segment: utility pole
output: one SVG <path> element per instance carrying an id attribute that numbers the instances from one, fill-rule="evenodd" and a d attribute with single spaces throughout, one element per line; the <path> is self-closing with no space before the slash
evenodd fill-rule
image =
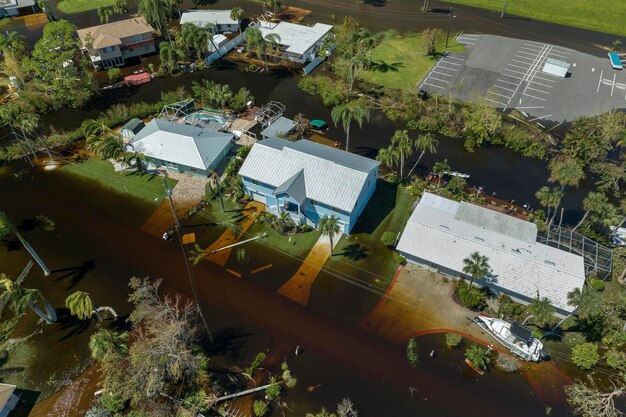
<path id="1" fill-rule="evenodd" d="M 198 312 L 203 322 L 211 343 L 215 342 L 214 341 L 213 337 L 203 313 L 200 304 L 197 292 L 192 268 L 190 267 L 189 262 L 182 239 L 182 229 L 177 215 L 172 197 L 172 191 L 168 186 L 165 176 L 163 180 L 167 196 L 169 201 L 177 232 L 180 246 L 184 259 L 188 275 L 190 280 L 192 291 Z"/>
<path id="2" fill-rule="evenodd" d="M 216 171 L 212 171 L 212 173 L 215 177 L 217 186 L 218 194 L 221 206 L 223 212 L 225 212 L 225 208 L 222 194 L 220 181 L 219 180 L 219 176 Z"/>
<path id="3" fill-rule="evenodd" d="M 453 9 L 454 8 L 450 7 L 449 12 L 449 17 L 447 34 L 446 39 L 446 49 L 448 46 L 449 38 L 451 27 L 452 17 Z"/>
<path id="4" fill-rule="evenodd" d="M 508 1 L 509 0 L 504 0 L 502 12 L 501 13 L 500 18 L 504 18 L 505 14 Z"/>

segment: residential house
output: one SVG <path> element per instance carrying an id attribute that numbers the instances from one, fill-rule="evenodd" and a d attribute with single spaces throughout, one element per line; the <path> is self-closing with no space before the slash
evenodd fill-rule
<path id="1" fill-rule="evenodd" d="M 36 12 L 36 0 L 0 0 L 0 18 L 11 16 L 16 16 L 29 11 Z"/>
<path id="2" fill-rule="evenodd" d="M 279 137 L 283 138 L 287 135 L 295 128 L 296 124 L 294 121 L 283 116 L 282 115 L 268 125 L 265 129 L 260 132 L 263 139 L 274 137 Z"/>
<path id="3" fill-rule="evenodd" d="M 88 51 L 91 61 L 96 69 L 107 69 L 125 64 L 125 60 L 131 58 L 156 52 L 155 41 L 153 35 L 153 28 L 147 24 L 143 17 L 138 17 L 78 30 L 78 35 L 84 48 Z"/>
<path id="4" fill-rule="evenodd" d="M 19 400 L 19 396 L 15 394 L 16 387 L 17 386 L 3 383 L 0 383 L 0 417 L 7 417 L 10 413 L 16 406 Z"/>
<path id="5" fill-rule="evenodd" d="M 278 53 L 281 58 L 303 64 L 312 61 L 317 58 L 317 54 L 326 38 L 332 35 L 333 26 L 320 23 L 316 23 L 312 26 L 301 25 L 288 22 L 268 22 L 262 21 L 252 23 L 251 26 L 260 29 L 264 37 L 270 34 L 278 35 L 280 39 L 278 42 L 280 46 Z"/>
<path id="6" fill-rule="evenodd" d="M 491 272 L 476 280 L 477 284 L 489 288 L 497 294 L 504 293 L 519 303 L 528 304 L 537 296 L 549 298 L 558 316 L 565 316 L 576 307 L 568 305 L 568 292 L 583 287 L 585 280 L 585 269 L 583 256 L 538 242 L 538 232 L 535 224 L 483 207 L 466 202 L 456 202 L 425 191 L 409 220 L 396 247 L 408 261 L 453 277 L 463 276 L 463 260 L 475 251 L 487 257 Z"/>
<path id="7" fill-rule="evenodd" d="M 181 14 L 180 24 L 190 23 L 200 28 L 207 29 L 213 33 L 236 32 L 239 30 L 239 21 L 230 18 L 231 10 L 187 10 Z"/>
<path id="8" fill-rule="evenodd" d="M 136 118 L 133 118 L 121 127 L 120 133 L 126 140 L 130 140 L 145 127 L 145 123 L 140 119 Z"/>
<path id="9" fill-rule="evenodd" d="M 253 199 L 266 205 L 269 212 L 276 215 L 283 211 L 288 212 L 296 224 L 317 226 L 321 218 L 327 215 L 336 216 L 344 233 L 351 231 L 375 190 L 379 162 L 368 158 L 306 140 L 301 140 L 294 142 L 277 138 L 269 138 L 254 144 L 239 172 L 243 181 L 245 193 Z"/>
<path id="10" fill-rule="evenodd" d="M 185 172 L 205 176 L 210 175 L 216 168 L 232 147 L 234 134 L 205 129 L 181 123 L 177 123 L 160 119 L 153 119 L 131 140 L 128 146 L 134 150 L 146 156 L 150 168 L 163 167 L 178 172 Z"/>

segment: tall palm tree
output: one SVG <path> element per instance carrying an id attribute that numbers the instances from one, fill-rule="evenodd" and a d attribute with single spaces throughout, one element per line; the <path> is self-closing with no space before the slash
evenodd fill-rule
<path id="1" fill-rule="evenodd" d="M 489 261 L 488 257 L 480 254 L 479 252 L 472 252 L 467 258 L 463 259 L 463 267 L 462 272 L 470 276 L 471 277 L 470 286 L 471 287 L 475 279 L 483 277 L 488 274 L 490 269 L 488 261 Z"/>
<path id="2" fill-rule="evenodd" d="M 369 55 L 368 60 L 368 67 L 371 67 L 372 63 L 372 58 L 373 50 L 382 42 L 383 38 L 383 34 L 379 33 L 372 33 L 366 28 L 362 28 L 360 31 L 359 38 L 358 42 L 361 47 L 367 50 Z"/>
<path id="3" fill-rule="evenodd" d="M 91 318 L 94 312 L 93 302 L 89 293 L 84 292 L 80 291 L 76 291 L 67 297 L 65 303 L 66 307 L 70 310 L 70 314 L 75 316 L 82 320 Z"/>
<path id="4" fill-rule="evenodd" d="M 349 151 L 350 126 L 353 121 L 356 121 L 360 128 L 365 120 L 369 122 L 370 116 L 370 111 L 368 106 L 360 99 L 355 99 L 345 103 L 335 106 L 332 110 L 331 117 L 335 125 L 341 123 L 343 128 L 346 133 L 346 151 Z"/>
<path id="5" fill-rule="evenodd" d="M 175 42 L 162 42 L 159 44 L 161 64 L 162 69 L 164 67 L 166 71 L 171 72 L 175 70 L 178 60 L 184 57 L 184 52 L 177 46 Z"/>
<path id="6" fill-rule="evenodd" d="M 91 355 L 95 360 L 100 361 L 109 353 L 116 353 L 122 355 L 128 351 L 128 333 L 124 332 L 120 333 L 105 329 L 103 329 L 94 334 L 90 337 L 89 344 Z"/>
<path id="7" fill-rule="evenodd" d="M 448 163 L 447 159 L 442 160 L 444 161 L 439 161 L 435 163 L 432 170 L 434 174 L 438 176 L 437 187 L 438 188 L 440 187 L 441 179 L 444 173 L 450 171 L 450 166 Z"/>
<path id="8" fill-rule="evenodd" d="M 46 276 L 49 276 L 51 273 L 50 269 L 47 267 L 43 261 L 28 242 L 26 240 L 19 232 L 4 212 L 0 211 L 0 240 L 4 239 L 13 233 L 17 237 L 20 242 L 29 253 L 35 260 L 41 268 Z"/>
<path id="9" fill-rule="evenodd" d="M 232 20 L 236 20 L 238 23 L 238 27 L 240 35 L 241 33 L 241 22 L 245 14 L 243 9 L 240 7 L 234 7 L 232 8 L 230 13 L 230 17 Z"/>
<path id="10" fill-rule="evenodd" d="M 553 182 L 557 182 L 561 185 L 561 189 L 563 192 L 566 186 L 570 186 L 577 187 L 581 180 L 585 178 L 585 176 L 582 165 L 574 158 L 566 155 L 560 155 L 551 160 L 548 165 L 550 173 L 549 181 Z"/>
<path id="11" fill-rule="evenodd" d="M 25 37 L 17 32 L 11 31 L 4 34 L 0 34 L 0 50 L 4 54 L 8 54 L 12 55 L 16 59 L 21 59 L 25 54 L 27 49 L 27 45 L 25 41 Z"/>
<path id="12" fill-rule="evenodd" d="M 427 133 L 425 134 L 420 134 L 417 138 L 415 142 L 415 148 L 421 152 L 416 162 L 407 175 L 408 178 L 417 166 L 426 152 L 433 154 L 435 154 L 438 146 L 439 142 L 432 133 Z"/>
<path id="13" fill-rule="evenodd" d="M 265 71 L 269 70 L 267 58 L 267 51 L 280 42 L 280 36 L 276 34 L 269 34 L 264 37 L 262 33 L 258 28 L 248 27 L 245 32 L 246 36 L 246 47 L 248 51 L 252 51 L 256 54 L 258 58 L 263 60 Z"/>
<path id="14" fill-rule="evenodd" d="M 545 326 L 552 318 L 555 310 L 552 304 L 550 299 L 546 297 L 540 297 L 538 292 L 537 295 L 530 303 L 527 307 L 527 311 L 528 315 L 523 322 L 525 325 L 531 317 L 533 320 L 538 326 Z"/>
<path id="15" fill-rule="evenodd" d="M 111 8 L 102 6 L 97 8 L 97 12 L 101 23 L 106 25 L 109 21 L 110 17 L 113 13 L 113 11 Z"/>
<path id="16" fill-rule="evenodd" d="M 332 215 L 330 216 L 326 215 L 321 218 L 318 226 L 320 231 L 322 235 L 327 235 L 330 240 L 330 249 L 331 257 L 333 254 L 333 237 L 341 231 L 339 224 L 339 220 L 336 216 Z"/>
<path id="17" fill-rule="evenodd" d="M 201 59 L 206 55 L 207 45 L 209 41 L 210 35 L 209 31 L 200 28 L 190 23 L 182 24 L 181 30 L 176 37 L 177 46 L 184 48 L 188 55 L 190 49 L 194 49 L 198 58 Z"/>
<path id="18" fill-rule="evenodd" d="M 477 344 L 474 344 L 465 351 L 465 356 L 476 366 L 482 369 L 486 369 L 490 361 L 489 354 L 490 350 L 481 346 Z"/>
<path id="19" fill-rule="evenodd" d="M 48 324 L 56 322 L 57 318 L 55 310 L 49 302 L 38 289 L 33 289 L 23 288 L 22 284 L 27 274 L 20 275 L 17 280 L 13 281 L 4 274 L 0 274 L 0 312 L 6 305 L 10 305 L 14 313 L 19 316 L 25 312 L 28 307 Z M 39 302 L 43 307 L 43 311 L 38 306 Z"/>
<path id="20" fill-rule="evenodd" d="M 162 35 L 164 35 L 171 41 L 168 29 L 167 28 L 167 22 L 171 15 L 171 4 L 166 0 L 141 0 L 138 8 L 139 14 L 143 16 L 148 23 L 156 25 Z"/>
<path id="21" fill-rule="evenodd" d="M 617 212 L 615 208 L 608 200 L 608 199 L 604 193 L 591 191 L 583 200 L 583 207 L 585 211 L 584 215 L 577 225 L 573 229 L 574 231 L 578 229 L 588 217 L 591 213 L 593 217 L 597 217 L 605 221 L 610 221 L 614 219 Z"/>
<path id="22" fill-rule="evenodd" d="M 388 168 L 393 171 L 393 167 L 398 161 L 399 155 L 393 147 L 390 146 L 385 148 L 381 148 L 378 152 L 376 158 L 377 161 L 384 165 Z"/>
<path id="23" fill-rule="evenodd" d="M 96 138 L 88 139 L 87 142 L 87 148 L 101 155 L 105 159 L 109 159 L 120 160 L 124 159 L 126 152 L 124 143 L 120 136 L 114 133 L 110 133 Z"/>
<path id="24" fill-rule="evenodd" d="M 414 144 L 413 140 L 409 136 L 407 130 L 396 130 L 391 140 L 391 146 L 395 149 L 399 156 L 400 164 L 400 178 L 403 178 L 403 171 L 405 158 L 409 157 L 413 152 L 414 148 Z"/>
<path id="25" fill-rule="evenodd" d="M 542 186 L 535 194 L 541 205 L 547 208 L 546 220 L 549 227 L 555 217 L 563 195 L 563 191 L 558 187 L 554 187 Z M 551 218 L 550 215 L 551 209 L 554 209 L 554 212 Z"/>

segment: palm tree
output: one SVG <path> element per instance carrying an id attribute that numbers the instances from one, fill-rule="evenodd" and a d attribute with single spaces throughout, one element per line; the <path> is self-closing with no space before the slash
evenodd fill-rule
<path id="1" fill-rule="evenodd" d="M 408 178 L 419 163 L 426 152 L 433 154 L 435 154 L 438 146 L 439 142 L 432 133 L 427 133 L 425 134 L 420 134 L 417 138 L 415 142 L 415 148 L 421 152 L 416 162 L 407 175 Z"/>
<path id="2" fill-rule="evenodd" d="M 118 14 L 123 14 L 129 12 L 128 5 L 126 1 L 127 0 L 115 0 L 115 3 L 113 7 L 113 11 Z"/>
<path id="3" fill-rule="evenodd" d="M 232 11 L 231 9 L 230 17 L 232 20 L 236 20 L 238 23 L 238 27 L 240 35 L 241 33 L 241 22 L 244 16 L 244 10 L 240 7 L 233 7 Z"/>
<path id="4" fill-rule="evenodd" d="M 148 23 L 156 25 L 162 35 L 164 35 L 171 41 L 168 29 L 167 28 L 167 22 L 171 14 L 171 4 L 166 0 L 141 0 L 138 8 L 139 14 L 143 16 Z"/>
<path id="5" fill-rule="evenodd" d="M 381 148 L 378 152 L 376 158 L 377 161 L 384 165 L 388 168 L 393 171 L 393 167 L 398 161 L 399 156 L 395 149 L 390 146 L 386 148 Z"/>
<path id="6" fill-rule="evenodd" d="M 109 22 L 110 17 L 113 13 L 112 9 L 108 7 L 98 7 L 97 10 L 98 15 L 100 20 L 102 24 L 105 24 Z"/>
<path id="7" fill-rule="evenodd" d="M 584 215 L 577 225 L 574 227 L 573 231 L 577 230 L 583 223 L 591 213 L 593 217 L 597 217 L 610 222 L 615 217 L 616 211 L 614 206 L 610 204 L 606 195 L 600 192 L 595 192 L 591 191 L 583 200 L 583 207 L 585 211 Z"/>
<path id="8" fill-rule="evenodd" d="M 451 168 L 448 164 L 447 158 L 442 161 L 439 161 L 435 163 L 432 170 L 434 174 L 438 176 L 437 187 L 438 188 L 440 187 L 441 179 L 444 173 L 449 172 Z"/>
<path id="9" fill-rule="evenodd" d="M 0 50 L 4 54 L 8 54 L 12 55 L 15 59 L 19 59 L 23 57 L 26 52 L 27 46 L 24 36 L 15 31 L 11 31 L 4 34 L 0 34 Z"/>
<path id="10" fill-rule="evenodd" d="M 380 33 L 372 33 L 366 28 L 362 28 L 360 32 L 359 37 L 358 44 L 363 48 L 369 51 L 368 67 L 371 67 L 372 63 L 372 59 L 373 49 L 377 47 L 381 43 L 383 39 L 383 35 Z"/>
<path id="11" fill-rule="evenodd" d="M 467 258 L 463 259 L 463 267 L 462 272 L 470 276 L 471 277 L 470 286 L 471 287 L 475 279 L 481 278 L 488 274 L 490 269 L 488 262 L 489 260 L 487 256 L 482 255 L 478 252 L 473 252 Z"/>
<path id="12" fill-rule="evenodd" d="M 537 295 L 531 302 L 528 306 L 527 309 L 528 316 L 525 319 L 522 324 L 526 324 L 531 317 L 535 323 L 539 326 L 545 326 L 552 318 L 555 310 L 549 298 L 545 297 L 541 297 L 538 292 Z"/>
<path id="13" fill-rule="evenodd" d="M 184 57 L 184 53 L 175 43 L 170 41 L 171 42 L 162 42 L 159 44 L 161 64 L 161 68 L 165 68 L 166 71 L 171 72 L 176 68 L 176 65 L 179 59 Z"/>
<path id="14" fill-rule="evenodd" d="M 267 58 L 267 50 L 273 48 L 274 45 L 280 43 L 280 36 L 276 34 L 269 34 L 264 37 L 262 33 L 258 28 L 248 27 L 245 32 L 246 34 L 246 47 L 248 51 L 252 51 L 256 54 L 258 58 L 263 60 L 265 71 L 269 70 Z"/>
<path id="15" fill-rule="evenodd" d="M 207 254 L 204 250 L 199 244 L 195 243 L 193 248 L 189 250 L 189 259 L 191 262 L 193 266 L 194 266 L 198 265 L 201 261 L 207 258 Z"/>
<path id="16" fill-rule="evenodd" d="M 126 152 L 125 146 L 120 136 L 114 133 L 110 133 L 100 137 L 87 140 L 87 148 L 101 155 L 105 159 L 109 159 L 120 160 L 124 159 Z"/>
<path id="17" fill-rule="evenodd" d="M 198 59 L 202 59 L 204 57 L 207 50 L 207 45 L 209 41 L 210 34 L 207 30 L 201 29 L 190 23 L 182 24 L 181 30 L 176 37 L 177 46 L 185 49 L 188 55 L 191 48 L 195 50 Z"/>
<path id="18" fill-rule="evenodd" d="M 92 335 L 89 341 L 89 346 L 92 356 L 95 360 L 100 361 L 109 353 L 115 353 L 121 355 L 125 354 L 128 350 L 128 333 L 124 332 L 120 333 L 105 329 L 103 329 Z"/>
<path id="19" fill-rule="evenodd" d="M 66 307 L 70 310 L 70 314 L 76 316 L 82 320 L 88 319 L 92 317 L 94 310 L 92 300 L 89 293 L 78 291 L 73 293 L 67 297 L 65 303 Z"/>
<path id="20" fill-rule="evenodd" d="M 556 187 L 551 188 L 547 186 L 542 186 L 535 194 L 541 205 L 548 209 L 546 216 L 546 221 L 549 227 L 552 222 L 557 212 L 557 208 L 559 207 L 561 200 L 563 196 L 563 192 L 560 188 Z M 550 217 L 550 213 L 552 208 L 554 208 L 554 213 L 552 217 Z"/>
<path id="21" fill-rule="evenodd" d="M 319 230 L 322 235 L 327 235 L 330 240 L 330 249 L 331 257 L 333 254 L 333 237 L 341 231 L 339 223 L 339 219 L 333 215 L 330 216 L 326 215 L 320 219 L 319 224 Z"/>
<path id="22" fill-rule="evenodd" d="M 20 242 L 29 253 L 35 260 L 41 268 L 46 276 L 49 276 L 51 273 L 50 269 L 45 265 L 43 261 L 38 255 L 32 247 L 19 232 L 15 226 L 12 223 L 4 212 L 0 211 L 0 240 L 4 239 L 13 233 L 17 237 Z"/>
<path id="23" fill-rule="evenodd" d="M 370 116 L 370 111 L 368 106 L 360 99 L 356 99 L 336 106 L 332 109 L 331 116 L 334 124 L 337 125 L 340 121 L 346 133 L 346 151 L 349 151 L 350 126 L 353 121 L 356 121 L 361 128 L 365 120 L 369 122 Z"/>
<path id="24" fill-rule="evenodd" d="M 549 181 L 553 182 L 557 182 L 561 185 L 561 189 L 563 192 L 566 186 L 570 186 L 577 187 L 581 180 L 585 178 L 585 176 L 582 165 L 574 158 L 566 155 L 560 155 L 550 161 L 548 165 L 550 173 Z"/>
<path id="25" fill-rule="evenodd" d="M 57 318 L 55 310 L 49 302 L 38 289 L 31 289 L 23 288 L 22 284 L 27 274 L 23 274 L 15 281 L 10 280 L 5 274 L 0 274 L 0 291 L 3 291 L 0 295 L 0 312 L 6 305 L 10 305 L 14 313 L 18 316 L 22 315 L 28 307 L 48 324 L 56 322 Z M 43 312 L 37 305 L 39 302 L 43 307 Z"/>
<path id="26" fill-rule="evenodd" d="M 489 352 L 490 354 L 490 349 L 488 349 L 476 344 L 474 344 L 465 351 L 465 355 L 467 359 L 471 361 L 474 365 L 482 369 L 486 369 L 490 361 Z"/>
<path id="27" fill-rule="evenodd" d="M 405 158 L 410 156 L 413 152 L 414 146 L 413 148 L 414 142 L 409 136 L 407 130 L 396 130 L 391 140 L 391 144 L 396 150 L 399 156 L 400 162 L 400 178 L 404 177 L 403 176 L 403 171 Z"/>

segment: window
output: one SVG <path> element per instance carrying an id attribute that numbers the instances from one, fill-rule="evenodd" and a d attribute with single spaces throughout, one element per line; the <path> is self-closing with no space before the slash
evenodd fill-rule
<path id="1" fill-rule="evenodd" d="M 176 164 L 168 161 L 164 161 L 167 163 L 165 164 L 167 168 L 174 169 L 178 169 L 178 168 L 177 164 Z"/>
<path id="2" fill-rule="evenodd" d="M 115 47 L 114 46 L 111 46 L 103 48 L 103 52 L 105 53 L 109 53 L 114 51 L 115 49 Z"/>
<path id="3" fill-rule="evenodd" d="M 142 41 L 143 39 L 143 35 L 139 34 L 141 35 L 134 35 L 133 40 L 136 42 Z"/>

